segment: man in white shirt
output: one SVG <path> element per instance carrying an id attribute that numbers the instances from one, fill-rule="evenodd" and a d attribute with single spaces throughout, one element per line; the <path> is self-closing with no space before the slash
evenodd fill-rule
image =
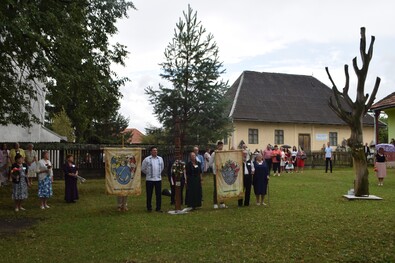
<path id="1" fill-rule="evenodd" d="M 330 167 L 330 173 L 332 173 L 332 148 L 330 146 L 330 141 L 329 143 L 328 141 L 327 146 L 325 149 L 325 158 L 326 168 L 325 173 L 327 173 L 328 169 L 328 163 Z"/>
<path id="2" fill-rule="evenodd" d="M 158 156 L 158 152 L 157 147 L 151 147 L 150 151 L 151 155 L 145 158 L 142 163 L 142 169 L 141 167 L 142 172 L 146 175 L 146 194 L 147 202 L 146 204 L 148 213 L 152 211 L 152 198 L 153 190 L 155 187 L 156 205 L 156 211 L 161 213 L 161 174 L 164 168 L 164 163 L 162 157 Z"/>

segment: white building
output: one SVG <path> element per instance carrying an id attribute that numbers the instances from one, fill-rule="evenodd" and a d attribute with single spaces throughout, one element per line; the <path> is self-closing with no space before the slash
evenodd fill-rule
<path id="1" fill-rule="evenodd" d="M 34 123 L 30 128 L 23 127 L 14 125 L 0 126 L 0 142 L 59 142 L 63 140 L 67 141 L 67 137 L 59 135 L 43 126 L 44 125 Z M 45 108 L 45 94 L 42 88 L 36 88 L 40 89 L 38 93 L 36 101 L 31 101 L 32 105 L 32 113 L 39 118 L 40 122 L 44 124 Z"/>

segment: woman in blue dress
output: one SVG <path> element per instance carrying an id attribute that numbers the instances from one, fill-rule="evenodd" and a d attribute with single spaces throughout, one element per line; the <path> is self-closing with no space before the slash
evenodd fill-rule
<path id="1" fill-rule="evenodd" d="M 266 205 L 264 202 L 264 196 L 265 196 L 267 192 L 267 188 L 269 177 L 269 171 L 265 161 L 263 161 L 263 158 L 261 154 L 258 154 L 254 162 L 254 166 L 255 170 L 253 173 L 253 178 L 254 192 L 256 196 L 256 204 L 259 205 Z"/>
<path id="2" fill-rule="evenodd" d="M 41 209 L 47 209 L 51 207 L 47 204 L 47 200 L 52 196 L 52 188 L 53 174 L 52 165 L 50 161 L 49 160 L 49 154 L 47 151 L 43 151 L 41 155 L 42 159 L 38 162 L 38 168 L 37 166 L 38 174 L 38 196 L 41 200 Z"/>
<path id="3" fill-rule="evenodd" d="M 12 198 L 15 202 L 15 211 L 17 212 L 21 210 L 26 210 L 21 206 L 22 200 L 29 198 L 28 197 L 28 186 L 30 186 L 30 182 L 29 184 L 27 176 L 28 172 L 28 168 L 27 165 L 23 163 L 23 159 L 24 159 L 20 154 L 16 154 L 15 159 L 15 163 L 12 165 L 11 170 L 11 176 L 13 184 L 13 187 Z"/>

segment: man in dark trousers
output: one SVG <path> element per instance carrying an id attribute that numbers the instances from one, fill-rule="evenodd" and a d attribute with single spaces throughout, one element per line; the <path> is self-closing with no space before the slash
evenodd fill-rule
<path id="1" fill-rule="evenodd" d="M 247 162 L 247 158 L 248 152 L 244 150 L 243 153 L 243 180 L 245 196 L 244 201 L 244 206 L 249 206 L 251 189 L 252 183 L 252 174 L 254 170 L 254 168 L 253 164 L 250 159 Z M 242 198 L 238 200 L 238 206 L 241 207 L 243 206 L 243 200 Z"/>
<path id="2" fill-rule="evenodd" d="M 147 211 L 150 212 L 152 211 L 152 206 L 151 202 L 154 188 L 155 188 L 156 204 L 156 212 L 162 212 L 161 207 L 161 189 L 162 181 L 161 174 L 164 168 L 163 159 L 158 155 L 158 151 L 157 147 L 151 147 L 150 151 L 151 155 L 147 157 L 143 160 L 141 170 L 146 176 L 146 187 L 147 207 Z"/>

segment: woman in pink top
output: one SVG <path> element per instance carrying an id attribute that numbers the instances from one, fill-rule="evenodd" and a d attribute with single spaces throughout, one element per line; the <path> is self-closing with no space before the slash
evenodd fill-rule
<path id="1" fill-rule="evenodd" d="M 266 149 L 262 152 L 263 158 L 264 158 L 267 165 L 268 171 L 270 176 L 270 172 L 272 167 L 272 146 L 269 144 L 268 144 Z"/>
<path id="2" fill-rule="evenodd" d="M 272 161 L 274 176 L 277 174 L 279 177 L 281 174 L 280 169 L 281 155 L 281 151 L 279 150 L 277 144 L 276 146 L 275 144 L 274 149 L 272 152 Z"/>

